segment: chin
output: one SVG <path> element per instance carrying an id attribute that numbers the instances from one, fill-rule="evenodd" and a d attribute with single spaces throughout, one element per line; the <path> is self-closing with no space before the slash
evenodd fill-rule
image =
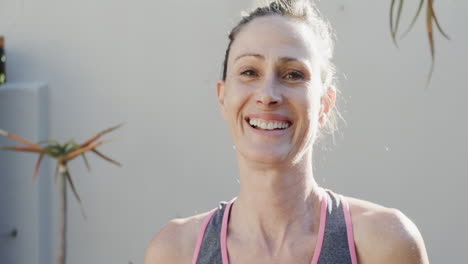
<path id="1" fill-rule="evenodd" d="M 243 149 L 238 149 L 239 154 L 248 161 L 253 162 L 265 164 L 270 164 L 275 165 L 286 164 L 292 161 L 290 153 L 289 148 L 281 147 L 265 146 L 267 147 L 259 147 L 246 149 L 242 150 Z"/>

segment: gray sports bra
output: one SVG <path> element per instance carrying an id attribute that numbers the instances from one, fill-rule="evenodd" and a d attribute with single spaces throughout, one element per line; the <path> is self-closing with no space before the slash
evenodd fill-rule
<path id="1" fill-rule="evenodd" d="M 354 242 L 351 219 L 348 203 L 342 195 L 336 194 L 329 190 L 324 190 L 325 196 L 321 203 L 321 212 L 319 230 L 317 242 L 311 264 L 357 264 L 357 259 Z M 223 202 L 206 217 L 202 225 L 193 257 L 192 264 L 229 264 L 226 246 L 227 228 L 230 210 L 232 204 L 235 199 L 230 202 Z"/>

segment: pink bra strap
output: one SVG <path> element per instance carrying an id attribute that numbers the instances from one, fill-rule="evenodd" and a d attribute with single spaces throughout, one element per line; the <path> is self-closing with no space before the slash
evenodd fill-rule
<path id="1" fill-rule="evenodd" d="M 320 221 L 319 229 L 317 238 L 316 245 L 311 263 L 312 264 L 317 264 L 319 258 L 323 243 L 325 231 L 326 221 L 326 217 L 328 201 L 328 196 L 323 188 L 322 190 L 321 200 Z"/>
<path id="2" fill-rule="evenodd" d="M 218 208 L 215 208 L 207 215 L 203 221 L 198 237 L 194 252 L 193 258 L 192 260 L 192 264 L 196 264 L 200 250 L 204 235 L 206 229 L 209 222 L 214 214 Z"/>
<path id="3" fill-rule="evenodd" d="M 227 237 L 228 221 L 231 208 L 231 207 L 233 203 L 237 198 L 238 197 L 235 197 L 228 203 L 225 209 L 222 222 L 221 237 L 221 245 L 222 263 L 225 264 L 229 264 L 229 262 L 227 250 L 227 241 L 226 243 Z"/>
<path id="4" fill-rule="evenodd" d="M 346 225 L 348 241 L 349 249 L 350 251 L 352 264 L 357 264 L 357 258 L 354 240 L 354 237 L 352 224 L 351 215 L 348 202 L 341 194 L 340 198 L 342 202 Z"/>

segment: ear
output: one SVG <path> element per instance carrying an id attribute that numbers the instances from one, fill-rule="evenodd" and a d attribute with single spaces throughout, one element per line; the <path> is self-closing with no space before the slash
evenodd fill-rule
<path id="1" fill-rule="evenodd" d="M 336 90 L 334 89 L 327 89 L 327 92 L 322 96 L 321 101 L 321 106 L 319 114 L 319 128 L 323 128 L 327 120 L 327 116 L 332 108 L 334 107 L 336 100 Z"/>
<path id="2" fill-rule="evenodd" d="M 222 116 L 225 121 L 226 119 L 226 107 L 224 99 L 225 91 L 225 83 L 223 80 L 219 80 L 218 82 L 217 80 L 216 88 L 218 103 L 219 109 Z"/>

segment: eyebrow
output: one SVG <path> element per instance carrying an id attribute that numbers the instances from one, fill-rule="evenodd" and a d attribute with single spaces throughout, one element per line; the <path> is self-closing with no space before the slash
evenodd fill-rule
<path id="1" fill-rule="evenodd" d="M 240 55 L 235 58 L 234 62 L 244 57 L 255 57 L 264 60 L 265 58 L 263 55 L 255 53 L 245 53 Z M 279 60 L 282 62 L 286 62 L 295 61 L 302 62 L 302 60 L 296 58 L 290 57 L 281 57 Z"/>
<path id="2" fill-rule="evenodd" d="M 242 54 L 236 57 L 234 61 L 236 61 L 244 57 L 252 57 L 250 56 L 255 57 L 260 59 L 264 59 L 264 56 L 259 54 L 253 53 L 244 53 L 246 54 Z"/>

